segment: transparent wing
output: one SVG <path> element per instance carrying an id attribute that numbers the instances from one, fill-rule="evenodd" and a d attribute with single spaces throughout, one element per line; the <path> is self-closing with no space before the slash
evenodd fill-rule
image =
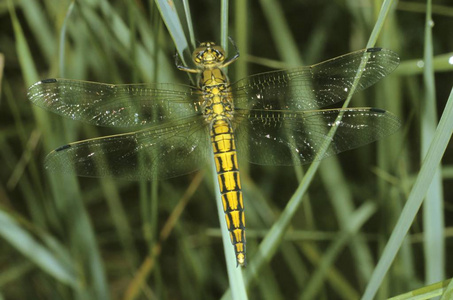
<path id="1" fill-rule="evenodd" d="M 116 85 L 75 80 L 61 79 L 47 79 L 36 83 L 29 88 L 28 97 L 33 103 L 55 113 L 77 120 L 96 125 L 103 126 L 128 127 L 142 125 L 156 124 L 181 118 L 193 116 L 200 113 L 198 92 L 196 88 L 190 86 L 175 84 L 142 84 Z"/>
<path id="2" fill-rule="evenodd" d="M 397 54 L 389 50 L 378 48 L 370 48 L 351 53 L 310 66 L 264 73 L 253 75 L 240 80 L 232 85 L 233 96 L 235 103 L 235 108 L 241 109 L 300 110 L 311 110 L 321 108 L 346 99 L 351 89 L 362 59 L 368 59 L 364 66 L 362 75 L 354 91 L 360 91 L 372 85 L 393 71 L 399 65 L 399 58 Z"/>
<path id="3" fill-rule="evenodd" d="M 72 143 L 52 151 L 46 158 L 45 166 L 49 171 L 56 172 L 74 173 L 79 176 L 98 177 L 112 177 L 133 180 L 143 178 L 151 180 L 169 178 L 189 173 L 198 169 L 210 158 L 209 132 L 203 117 L 192 117 L 135 132 L 98 138 Z"/>
<path id="4" fill-rule="evenodd" d="M 346 109 L 334 109 L 300 112 L 287 112 L 266 110 L 245 112 L 235 111 L 235 133 L 237 140 L 238 154 L 244 153 L 249 155 L 249 161 L 256 164 L 269 165 L 288 165 L 309 163 L 316 159 L 322 159 L 350 149 L 353 149 L 394 133 L 400 126 L 400 121 L 396 116 L 384 110 L 373 108 L 350 108 Z M 324 142 L 329 139 L 331 143 L 324 155 L 315 158 Z M 332 138 L 328 138 L 328 132 L 333 127 L 337 127 L 336 133 Z M 337 115 L 343 114 L 341 121 L 337 121 Z"/>

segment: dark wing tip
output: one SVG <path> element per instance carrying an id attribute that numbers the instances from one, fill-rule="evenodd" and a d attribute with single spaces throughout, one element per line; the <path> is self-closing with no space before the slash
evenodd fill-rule
<path id="1" fill-rule="evenodd" d="M 60 147 L 59 147 L 53 151 L 57 152 L 65 150 L 71 147 L 71 145 L 69 144 L 65 144 L 67 145 L 64 145 Z"/>
<path id="2" fill-rule="evenodd" d="M 367 48 L 366 51 L 368 53 L 375 53 L 382 52 L 382 55 L 386 57 L 387 60 L 392 61 L 395 66 L 395 68 L 399 65 L 400 59 L 399 55 L 395 52 L 391 50 L 379 47 L 376 47 L 372 48 Z"/>
<path id="3" fill-rule="evenodd" d="M 371 107 L 370 110 L 371 112 L 382 113 L 387 113 L 387 111 L 383 109 L 379 108 Z"/>
<path id="4" fill-rule="evenodd" d="M 37 82 L 30 86 L 28 90 L 29 90 L 29 92 L 36 88 L 36 87 L 41 85 L 44 84 L 56 83 L 57 81 L 57 79 L 53 78 L 49 78 L 51 79 L 45 79 Z"/>
<path id="5" fill-rule="evenodd" d="M 45 79 L 38 82 L 38 83 L 42 83 L 44 84 L 49 83 L 53 83 L 57 82 L 57 79 L 53 78 L 48 78 L 50 79 Z"/>
<path id="6" fill-rule="evenodd" d="M 383 48 L 377 47 L 373 47 L 375 48 L 370 48 L 366 49 L 366 52 L 378 52 L 382 51 Z"/>
<path id="7" fill-rule="evenodd" d="M 36 104 L 41 98 L 42 97 L 38 95 L 46 88 L 41 86 L 47 84 L 56 83 L 58 79 L 52 78 L 49 79 L 46 79 L 39 81 L 35 83 L 31 86 L 29 87 L 27 96 L 30 101 Z"/>
<path id="8" fill-rule="evenodd" d="M 400 119 L 392 113 L 386 110 L 380 108 L 370 107 L 369 112 L 381 115 L 387 120 L 387 124 L 389 128 L 393 128 L 389 131 L 389 135 L 394 133 L 395 132 L 401 127 L 402 123 Z"/>
<path id="9" fill-rule="evenodd" d="M 370 53 L 372 57 L 376 56 L 376 59 L 375 63 L 378 63 L 382 65 L 380 66 L 385 66 L 385 76 L 389 74 L 395 70 L 398 66 L 400 62 L 400 58 L 398 54 L 395 52 L 391 50 L 383 48 L 377 47 L 373 47 L 375 48 L 368 48 L 366 49 L 366 53 Z"/>

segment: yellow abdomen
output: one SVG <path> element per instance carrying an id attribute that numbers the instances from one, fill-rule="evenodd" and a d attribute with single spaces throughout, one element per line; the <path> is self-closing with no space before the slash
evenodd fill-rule
<path id="1" fill-rule="evenodd" d="M 232 128 L 227 118 L 217 118 L 212 121 L 210 136 L 213 149 L 218 181 L 222 199 L 224 213 L 228 229 L 230 233 L 230 238 L 235 250 L 236 260 L 239 265 L 245 265 L 245 222 L 243 200 L 241 188 L 239 170 L 238 166 L 235 142 Z"/>

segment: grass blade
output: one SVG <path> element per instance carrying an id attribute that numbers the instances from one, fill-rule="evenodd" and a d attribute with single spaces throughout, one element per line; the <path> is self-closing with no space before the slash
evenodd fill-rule
<path id="1" fill-rule="evenodd" d="M 428 190 L 423 208 L 423 224 L 425 240 L 423 244 L 425 253 L 425 282 L 428 284 L 444 279 L 445 252 L 443 206 L 443 195 L 441 171 L 439 166 L 434 175 L 433 180 Z M 421 126 L 421 159 L 425 157 L 432 140 L 437 122 L 437 113 L 434 74 L 432 61 L 433 57 L 432 31 L 431 0 L 427 1 L 427 7 L 425 25 L 425 42 L 424 57 L 425 65 L 423 77 L 424 78 L 425 98 L 422 105 Z"/>
<path id="2" fill-rule="evenodd" d="M 435 173 L 440 163 L 453 131 L 453 89 L 452 89 L 444 111 L 428 151 L 414 185 L 410 193 L 407 201 L 389 240 L 377 265 L 369 282 L 362 299 L 373 299 L 388 270 L 404 240 L 411 225 L 421 205 L 431 183 Z"/>
<path id="3" fill-rule="evenodd" d="M 59 281 L 75 288 L 81 288 L 80 283 L 77 278 L 74 266 L 68 263 L 68 261 L 62 258 L 61 253 L 53 253 L 36 240 L 13 219 L 7 214 L 4 211 L 0 210 L 0 235 L 21 253 L 47 273 Z M 61 246 L 59 250 L 63 249 Z"/>

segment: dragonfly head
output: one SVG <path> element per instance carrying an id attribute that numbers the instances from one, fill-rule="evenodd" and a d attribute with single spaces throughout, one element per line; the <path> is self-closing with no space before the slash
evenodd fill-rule
<path id="1" fill-rule="evenodd" d="M 207 68 L 219 67 L 225 60 L 225 52 L 222 47 L 217 45 L 213 42 L 202 42 L 194 51 L 192 57 L 194 62 L 198 67 Z"/>

